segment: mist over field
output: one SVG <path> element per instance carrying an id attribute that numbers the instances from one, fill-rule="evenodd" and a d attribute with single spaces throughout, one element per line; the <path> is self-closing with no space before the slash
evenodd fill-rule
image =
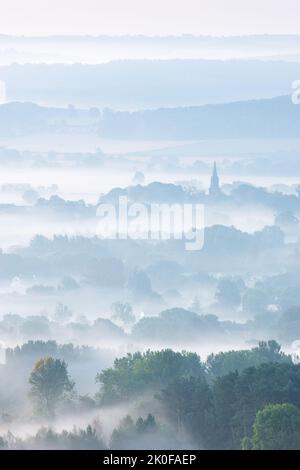
<path id="1" fill-rule="evenodd" d="M 95 34 L 92 27 L 83 34 L 75 32 L 62 34 L 58 27 L 45 35 L 33 27 L 32 35 L 3 28 L 0 44 L 0 449 L 300 449 L 300 377 L 299 366 L 300 308 L 300 40 L 293 29 L 240 34 L 229 22 L 230 33 L 181 30 L 140 34 L 137 30 Z"/>

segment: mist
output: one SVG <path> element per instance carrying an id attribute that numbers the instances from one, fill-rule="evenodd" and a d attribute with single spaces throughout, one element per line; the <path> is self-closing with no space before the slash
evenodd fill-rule
<path id="1" fill-rule="evenodd" d="M 74 21 L 63 22 L 42 33 L 43 14 L 38 8 L 35 26 L 27 18 L 22 28 L 5 29 L 0 43 L 0 449 L 70 449 L 74 450 L 163 449 L 256 449 L 258 423 L 265 415 L 300 416 L 299 381 L 300 290 L 299 271 L 300 237 L 300 109 L 291 98 L 300 70 L 300 36 L 294 34 L 294 19 L 284 14 L 286 26 L 279 29 L 277 9 L 273 10 L 273 28 L 258 25 L 241 35 L 238 26 L 244 23 L 225 15 L 222 22 L 206 6 L 207 26 L 202 16 L 182 26 L 178 1 L 172 8 L 173 27 L 161 17 L 149 27 L 157 5 L 149 10 L 147 21 L 125 27 L 108 22 L 103 31 L 87 25 L 77 29 L 78 10 L 74 10 Z M 298 435 L 291 423 L 280 433 L 275 430 L 267 444 L 260 435 L 260 447 L 299 448 Z M 286 434 L 295 436 L 282 444 L 274 439 Z M 109 8 L 98 21 L 113 14 Z M 61 13 L 69 13 L 66 1 Z"/>

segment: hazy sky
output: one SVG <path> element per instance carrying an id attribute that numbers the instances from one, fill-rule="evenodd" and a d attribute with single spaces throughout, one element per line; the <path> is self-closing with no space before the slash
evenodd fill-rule
<path id="1" fill-rule="evenodd" d="M 186 33 L 220 35 L 266 33 L 300 33 L 300 0 L 295 0 L 0 0 L 0 33 L 9 34 L 39 35 L 54 34 L 121 34 L 125 33 L 154 35 L 177 34 Z"/>

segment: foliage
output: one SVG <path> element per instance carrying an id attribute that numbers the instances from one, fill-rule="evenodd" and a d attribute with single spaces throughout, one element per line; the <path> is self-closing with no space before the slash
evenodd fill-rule
<path id="1" fill-rule="evenodd" d="M 57 432 L 50 427 L 43 427 L 39 429 L 36 435 L 24 438 L 25 439 L 16 438 L 10 432 L 3 440 L 4 444 L 4 448 L 11 449 L 19 448 L 17 449 L 52 450 L 100 450 L 107 449 L 101 435 L 92 425 L 89 425 L 84 429 L 74 427 L 72 431 L 68 431 L 64 430 L 60 433 Z M 1 437 L 0 439 L 0 449 L 1 447 Z"/>
<path id="2" fill-rule="evenodd" d="M 112 319 L 119 321 L 123 324 L 127 325 L 135 322 L 135 317 L 133 313 L 131 305 L 128 303 L 123 303 L 118 301 L 118 302 L 113 303 L 111 307 L 112 313 Z"/>
<path id="3" fill-rule="evenodd" d="M 147 437 L 152 438 L 153 436 L 159 429 L 154 417 L 150 414 L 144 419 L 139 417 L 135 423 L 131 417 L 127 416 L 122 420 L 117 428 L 113 432 L 111 436 L 110 447 L 113 449 L 122 449 L 139 448 L 138 441 L 142 441 L 144 443 L 141 445 L 145 446 L 147 441 Z"/>
<path id="4" fill-rule="evenodd" d="M 67 322 L 70 320 L 73 314 L 73 312 L 69 309 L 70 308 L 62 303 L 58 303 L 56 307 L 54 317 L 57 321 L 62 323 Z"/>
<path id="5" fill-rule="evenodd" d="M 215 446 L 223 448 L 239 448 L 241 440 L 252 435 L 252 427 L 257 411 L 261 409 L 268 404 L 290 403 L 300 407 L 300 365 L 296 365 L 288 363 L 267 363 L 256 367 L 249 368 L 240 373 L 235 372 L 222 377 L 217 378 L 213 385 L 212 389 L 216 421 Z"/>
<path id="6" fill-rule="evenodd" d="M 135 420 L 129 416 L 124 419 L 111 435 L 111 448 L 178 448 L 185 445 L 208 449 L 251 449 L 296 447 L 298 437 L 298 415 L 293 407 L 300 408 L 300 364 L 294 364 L 289 356 L 284 354 L 276 341 L 259 342 L 257 347 L 247 351 L 231 351 L 210 356 L 204 365 L 196 353 L 178 352 L 168 349 L 157 351 L 137 352 L 115 360 L 113 367 L 100 371 L 95 380 L 101 386 L 95 398 L 88 395 L 73 396 L 74 384 L 69 377 L 66 362 L 54 357 L 47 356 L 36 363 L 30 375 L 31 395 L 40 413 L 52 418 L 60 403 L 66 405 L 68 397 L 72 399 L 72 404 L 77 413 L 94 411 L 100 403 L 102 407 L 117 403 L 125 404 L 130 400 L 136 405 L 135 414 L 149 413 L 148 417 Z M 43 428 L 30 442 L 26 439 L 18 441 L 12 436 L 4 436 L 0 442 L 2 448 L 99 448 L 104 445 L 100 433 L 93 427 L 58 434 L 51 428 Z M 9 360 L 25 355 L 29 360 L 42 346 L 48 353 L 57 352 L 58 347 L 55 342 L 26 344 L 9 352 Z M 78 353 L 80 358 L 82 351 L 65 344 L 64 353 L 72 357 Z M 160 415 L 159 424 L 152 418 Z M 290 435 L 290 444 L 285 440 Z"/>
<path id="7" fill-rule="evenodd" d="M 71 393 L 75 385 L 70 379 L 67 370 L 67 366 L 65 362 L 58 359 L 54 359 L 51 357 L 47 357 L 39 360 L 35 365 L 30 375 L 29 380 L 31 387 L 30 393 L 38 407 L 39 410 L 44 412 L 50 416 L 54 414 L 55 408 L 60 400 L 63 398 L 66 393 Z"/>
<path id="8" fill-rule="evenodd" d="M 269 303 L 270 303 L 270 299 L 266 292 L 256 288 L 252 288 L 247 290 L 244 295 L 242 299 L 242 303 L 243 311 L 247 314 L 252 315 L 256 315 L 261 314 L 265 312 Z"/>
<path id="9" fill-rule="evenodd" d="M 120 359 L 116 359 L 113 367 L 105 370 L 97 375 L 96 380 L 101 386 L 100 393 L 100 399 L 102 403 L 107 403 L 131 398 L 147 391 L 159 390 L 175 380 L 181 378 L 194 376 L 196 377 L 204 375 L 204 367 L 196 353 L 183 352 L 181 353 L 167 349 L 160 351 L 148 351 L 145 353 L 136 352 Z"/>
<path id="10" fill-rule="evenodd" d="M 198 446 L 204 446 L 209 445 L 211 434 L 213 431 L 213 414 L 212 395 L 207 383 L 203 377 L 192 377 L 188 378 L 181 378 L 168 385 L 157 397 L 163 405 L 164 410 L 177 433 L 178 438 L 181 438 L 184 433 L 188 432 Z"/>
<path id="11" fill-rule="evenodd" d="M 0 450 L 8 449 L 7 448 L 7 443 L 4 438 L 0 436 Z"/>
<path id="12" fill-rule="evenodd" d="M 95 429 L 89 424 L 86 429 L 78 429 L 74 428 L 72 432 L 64 431 L 60 434 L 55 432 L 50 428 L 42 428 L 37 434 L 34 440 L 35 441 L 34 445 L 38 448 L 81 450 L 101 450 L 106 448 L 101 438 L 98 437 Z"/>
<path id="13" fill-rule="evenodd" d="M 208 356 L 206 364 L 207 364 L 207 369 L 209 376 L 213 379 L 219 376 L 222 376 L 235 371 L 241 372 L 243 370 L 249 367 L 256 367 L 263 363 L 272 362 L 279 362 L 277 363 L 287 362 L 291 363 L 292 361 L 291 357 L 285 354 L 281 351 L 281 347 L 275 340 L 270 340 L 267 342 L 261 341 L 258 346 L 249 350 L 244 350 L 221 352 L 217 354 L 212 354 Z"/>
<path id="14" fill-rule="evenodd" d="M 300 450 L 300 410 L 292 404 L 285 403 L 283 404 L 268 405 L 257 412 L 253 427 L 253 435 L 252 439 L 249 438 L 242 441 L 242 449 L 265 450 Z"/>
<path id="15" fill-rule="evenodd" d="M 216 293 L 215 298 L 219 304 L 226 307 L 230 307 L 234 308 L 239 306 L 241 302 L 241 298 L 240 287 L 238 283 L 233 281 L 229 279 L 221 279 L 218 284 Z"/>

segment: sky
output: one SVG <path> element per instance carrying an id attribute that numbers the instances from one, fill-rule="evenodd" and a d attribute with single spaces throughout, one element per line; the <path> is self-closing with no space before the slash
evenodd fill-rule
<path id="1" fill-rule="evenodd" d="M 122 34 L 173 35 L 187 34 L 220 36 L 254 34 L 300 34 L 300 0 L 295 0 L 0 0 L 0 33 L 7 34 L 34 36 L 39 35 L 64 34 L 96 35 L 101 34 L 118 35 Z"/>

